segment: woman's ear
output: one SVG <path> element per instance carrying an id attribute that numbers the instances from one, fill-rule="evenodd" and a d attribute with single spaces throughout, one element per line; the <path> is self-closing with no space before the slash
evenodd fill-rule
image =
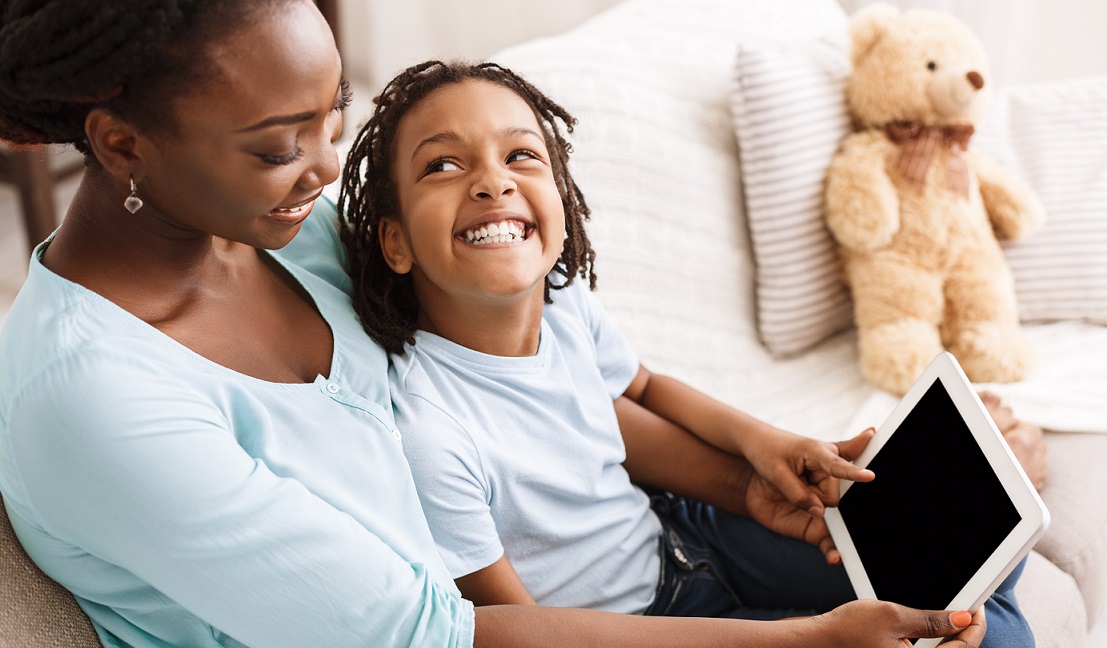
<path id="1" fill-rule="evenodd" d="M 406 274 L 410 272 L 414 264 L 405 232 L 395 219 L 384 217 L 378 225 L 378 236 L 384 259 L 391 269 L 398 274 Z"/>
<path id="2" fill-rule="evenodd" d="M 140 136 L 133 126 L 101 108 L 93 108 L 85 118 L 85 131 L 91 151 L 103 167 L 107 171 L 125 185 L 133 177 L 137 182 L 142 176 L 142 159 L 138 151 Z"/>

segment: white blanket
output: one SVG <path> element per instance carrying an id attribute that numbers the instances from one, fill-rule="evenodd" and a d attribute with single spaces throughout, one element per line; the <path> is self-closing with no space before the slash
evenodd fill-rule
<path id="1" fill-rule="evenodd" d="M 1038 357 L 1038 365 L 1034 373 L 1024 381 L 1008 384 L 981 384 L 976 386 L 997 393 L 1006 405 L 1011 406 L 1018 418 L 1037 424 L 1047 431 L 1093 433 L 1107 433 L 1107 327 L 1070 322 L 1044 325 L 1025 326 L 1026 333 L 1035 347 Z M 843 435 L 847 436 L 870 426 L 880 426 L 899 400 L 884 391 L 870 396 L 851 420 Z"/>

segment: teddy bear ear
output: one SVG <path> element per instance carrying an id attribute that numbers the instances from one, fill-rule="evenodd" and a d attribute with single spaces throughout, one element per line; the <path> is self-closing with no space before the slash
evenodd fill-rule
<path id="1" fill-rule="evenodd" d="M 877 2 L 864 7 L 852 15 L 849 25 L 849 29 L 851 45 L 850 52 L 851 64 L 855 67 L 887 32 L 890 25 L 900 14 L 899 8 L 886 3 Z"/>

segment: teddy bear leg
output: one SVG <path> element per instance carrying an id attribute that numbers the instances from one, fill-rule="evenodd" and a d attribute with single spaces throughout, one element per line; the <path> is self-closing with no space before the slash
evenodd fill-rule
<path id="1" fill-rule="evenodd" d="M 995 250 L 978 251 L 971 259 L 960 263 L 950 275 L 946 285 L 946 314 L 942 328 L 942 338 L 947 348 L 958 360 L 969 379 L 975 382 L 1014 382 L 1022 379 L 1029 373 L 1034 361 L 1033 352 L 1021 329 L 1018 318 L 1013 280 L 997 246 Z"/>
<path id="2" fill-rule="evenodd" d="M 942 349 L 938 330 L 933 324 L 919 319 L 906 318 L 896 321 L 859 329 L 859 346 L 862 375 L 874 385 L 897 395 L 904 394 L 933 359 Z"/>
<path id="3" fill-rule="evenodd" d="M 942 311 L 942 280 L 936 273 L 912 265 L 898 255 L 875 255 L 867 258 L 853 258 L 847 265 L 847 275 L 853 296 L 858 333 L 861 371 L 865 378 L 878 387 L 898 395 L 904 394 L 926 367 L 942 349 L 938 326 Z"/>

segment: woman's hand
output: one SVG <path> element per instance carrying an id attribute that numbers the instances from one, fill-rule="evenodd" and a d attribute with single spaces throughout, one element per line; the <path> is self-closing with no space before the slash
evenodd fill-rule
<path id="1" fill-rule="evenodd" d="M 845 604 L 828 613 L 811 619 L 815 623 L 824 625 L 817 636 L 827 638 L 820 645 L 866 648 L 912 648 L 908 638 L 925 638 L 948 637 L 942 648 L 977 648 L 981 643 L 987 629 L 983 605 L 973 616 L 967 612 L 933 611 L 918 610 L 887 602 L 872 600 L 860 600 Z"/>
<path id="2" fill-rule="evenodd" d="M 1043 437 L 1043 432 L 1040 427 L 1015 418 L 1010 407 L 1003 405 L 999 397 L 991 392 L 984 391 L 979 393 L 980 398 L 1017 459 L 1033 485 L 1040 492 L 1045 485 L 1047 457 L 1047 452 Z"/>

